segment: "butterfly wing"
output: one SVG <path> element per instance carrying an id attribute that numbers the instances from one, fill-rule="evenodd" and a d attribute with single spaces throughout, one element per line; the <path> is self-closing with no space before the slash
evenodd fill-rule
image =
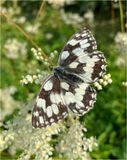
<path id="1" fill-rule="evenodd" d="M 43 84 L 40 92 L 38 96 L 37 97 L 33 110 L 32 117 L 32 123 L 33 127 L 38 128 L 45 127 L 57 122 L 61 119 L 63 119 L 66 115 L 68 111 L 66 105 L 65 105 L 63 100 L 61 94 L 60 80 L 56 76 L 52 75 L 45 80 Z"/>
<path id="2" fill-rule="evenodd" d="M 59 120 L 64 118 L 67 114 L 69 109 L 76 114 L 80 115 L 79 116 L 84 114 L 90 110 L 93 106 L 96 100 L 96 92 L 88 83 L 96 81 L 99 78 L 105 73 L 106 67 L 106 63 L 105 58 L 97 49 L 96 41 L 91 33 L 88 29 L 84 28 L 84 29 L 77 33 L 73 36 L 71 38 L 63 49 L 59 57 L 59 59 L 58 64 L 59 62 L 60 67 L 64 68 L 65 71 L 71 73 L 71 75 L 77 75 L 74 77 L 78 77 L 80 78 L 85 82 L 83 83 L 78 83 L 70 84 L 69 81 L 62 79 L 58 78 L 56 75 L 52 75 L 47 78 L 44 82 L 42 86 L 42 88 L 37 98 L 33 109 L 32 120 L 32 125 L 36 128 L 46 127 L 47 126 L 59 121 Z"/>
<path id="3" fill-rule="evenodd" d="M 92 109 L 94 104 L 96 100 L 96 92 L 92 87 L 91 88 L 89 84 L 85 83 L 83 83 L 71 85 L 67 82 L 62 82 L 61 85 L 62 91 L 62 95 L 65 103 L 68 108 L 74 113 L 79 115 L 79 116 L 83 115 L 89 111 L 91 109 Z"/>
<path id="4" fill-rule="evenodd" d="M 86 82 L 94 82 L 97 80 L 105 73 L 106 69 L 106 63 L 104 55 L 100 53 L 97 49 L 96 41 L 91 33 L 88 29 L 85 28 L 78 32 L 73 36 L 71 38 L 63 49 L 59 57 L 59 62 L 58 60 L 59 65 L 63 67 L 65 70 L 75 74 L 79 77 Z"/>
<path id="5" fill-rule="evenodd" d="M 88 112 L 93 106 L 96 100 L 96 92 L 93 88 L 89 86 L 90 85 L 85 83 L 75 84 L 69 84 L 68 82 L 58 78 L 57 76 L 52 75 L 48 77 L 43 84 L 40 92 L 36 99 L 32 114 L 32 123 L 33 127 L 38 128 L 46 127 L 53 124 L 53 123 L 57 123 L 59 120 L 64 118 L 67 114 L 69 109 L 74 113 L 79 115 L 80 116 Z"/>

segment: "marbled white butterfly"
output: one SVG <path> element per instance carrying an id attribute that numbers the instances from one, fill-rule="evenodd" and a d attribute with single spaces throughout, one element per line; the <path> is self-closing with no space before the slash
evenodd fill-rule
<path id="1" fill-rule="evenodd" d="M 106 70 L 106 61 L 104 56 L 99 50 L 98 52 L 96 42 L 90 31 L 86 28 L 85 28 L 73 35 L 67 43 L 60 54 L 58 62 L 59 66 L 55 68 L 53 74 L 46 78 L 43 84 L 40 92 L 37 98 L 33 109 L 32 118 L 32 123 L 33 127 L 37 128 L 46 127 L 52 124 L 57 122 L 67 116 L 67 112 L 71 111 L 75 114 L 81 116 L 88 112 L 93 106 L 96 100 L 96 91 L 90 85 L 101 77 L 102 77 Z"/>

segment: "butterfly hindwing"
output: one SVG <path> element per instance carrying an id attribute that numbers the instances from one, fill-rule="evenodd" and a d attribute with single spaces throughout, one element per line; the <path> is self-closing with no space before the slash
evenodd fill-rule
<path id="1" fill-rule="evenodd" d="M 95 51 L 91 54 L 85 54 L 81 56 L 78 57 L 75 61 L 71 63 L 66 67 L 65 68 L 71 73 L 75 74 L 87 83 L 95 82 L 97 80 L 101 77 L 102 77 L 106 70 L 106 63 L 105 58 L 99 51 Z"/>
<path id="2" fill-rule="evenodd" d="M 56 76 L 52 75 L 53 76 L 48 77 L 43 84 L 42 88 L 38 96 L 37 97 L 33 110 L 32 119 L 32 124 L 35 128 L 39 128 L 48 126 L 52 124 L 53 123 L 55 123 L 61 119 L 63 119 L 66 115 L 68 111 L 66 105 L 65 105 L 63 100 L 61 94 L 60 80 Z"/>
<path id="3" fill-rule="evenodd" d="M 62 93 L 64 101 L 67 107 L 74 113 L 79 115 L 79 116 L 83 115 L 89 111 L 93 106 L 96 100 L 96 91 L 91 87 L 90 86 L 90 85 L 86 83 L 74 84 L 69 85 L 69 83 L 65 82 L 63 82 L 62 89 Z"/>

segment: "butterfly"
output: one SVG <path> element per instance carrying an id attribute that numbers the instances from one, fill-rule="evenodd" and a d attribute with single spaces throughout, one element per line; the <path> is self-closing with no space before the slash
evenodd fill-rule
<path id="1" fill-rule="evenodd" d="M 104 56 L 101 52 L 97 50 L 97 45 L 95 40 L 92 34 L 87 28 L 83 28 L 82 30 L 76 33 L 70 38 L 60 54 L 58 61 L 59 66 L 53 68 L 53 73 L 46 78 L 43 83 L 40 91 L 36 99 L 32 114 L 32 126 L 36 128 L 40 128 L 49 126 L 59 121 L 67 116 L 68 112 L 72 112 L 77 115 L 81 116 L 88 112 L 91 108 L 92 109 L 96 100 L 96 91 L 91 85 L 104 75 L 106 71 L 106 60 Z"/>

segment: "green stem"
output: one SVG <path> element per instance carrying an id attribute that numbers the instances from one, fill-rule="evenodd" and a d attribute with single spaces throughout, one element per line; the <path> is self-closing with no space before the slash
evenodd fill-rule
<path id="1" fill-rule="evenodd" d="M 124 32 L 124 26 L 123 15 L 123 11 L 122 0 L 119 0 L 119 4 L 120 12 L 120 18 L 121 28 L 121 32 Z"/>
<path id="2" fill-rule="evenodd" d="M 40 48 L 32 39 L 30 36 L 31 35 L 29 35 L 17 24 L 10 19 L 10 17 L 9 17 L 5 14 L 1 12 L 0 11 L 0 16 L 3 16 L 9 23 L 10 21 L 10 25 L 11 23 L 19 32 L 23 34 L 28 41 L 32 43 L 31 44 L 37 49 Z M 51 64 L 51 66 L 55 66 L 54 65 L 48 57 L 42 50 L 41 52 L 43 57 L 48 60 L 49 64 Z"/>

